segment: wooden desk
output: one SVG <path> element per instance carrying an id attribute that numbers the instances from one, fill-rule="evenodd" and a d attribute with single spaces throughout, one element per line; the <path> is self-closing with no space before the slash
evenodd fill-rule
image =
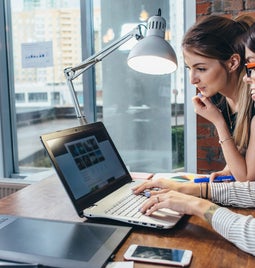
<path id="1" fill-rule="evenodd" d="M 186 217 L 171 230 L 156 230 L 148 228 L 135 227 L 130 235 L 117 252 L 115 261 L 123 261 L 123 254 L 130 244 L 134 243 L 143 245 L 163 247 L 191 249 L 193 252 L 193 258 L 190 267 L 200 268 L 223 267 L 239 268 L 246 267 L 255 268 L 255 257 L 243 252 L 214 232 L 208 224 L 198 218 L 194 217 Z M 15 193 L 0 200 L 0 214 L 11 214 L 15 215 L 33 217 L 73 221 L 84 221 L 76 213 L 60 181 L 56 175 L 33 184 Z M 157 265 L 152 265 L 140 263 L 135 263 L 135 268 L 148 268 L 153 267 L 157 268 L 161 267 L 164 268 L 167 266 Z M 255 211 L 251 210 L 236 210 L 234 210 L 246 215 L 251 214 L 255 215 Z"/>

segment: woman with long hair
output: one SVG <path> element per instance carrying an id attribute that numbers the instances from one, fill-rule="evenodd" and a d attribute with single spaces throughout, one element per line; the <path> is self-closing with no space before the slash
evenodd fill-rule
<path id="1" fill-rule="evenodd" d="M 190 80 L 200 93 L 192 99 L 196 113 L 213 123 L 216 128 L 226 163 L 226 166 L 223 171 L 215 172 L 211 174 L 212 181 L 216 176 L 223 175 L 233 175 L 238 181 L 255 180 L 255 164 L 254 166 L 255 153 L 253 141 L 250 142 L 250 130 L 251 120 L 255 113 L 254 106 L 242 80 L 245 71 L 244 64 L 244 47 L 241 41 L 242 36 L 246 33 L 249 28 L 252 18 L 248 16 L 243 16 L 235 20 L 224 17 L 213 15 L 194 25 L 185 35 L 182 45 L 185 62 L 190 72 Z"/>

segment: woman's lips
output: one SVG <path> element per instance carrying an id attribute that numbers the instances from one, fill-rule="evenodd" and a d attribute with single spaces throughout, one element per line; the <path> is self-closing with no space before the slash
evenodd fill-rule
<path id="1" fill-rule="evenodd" d="M 197 88 L 201 93 L 204 92 L 205 88 L 203 86 L 202 88 L 200 87 Z"/>

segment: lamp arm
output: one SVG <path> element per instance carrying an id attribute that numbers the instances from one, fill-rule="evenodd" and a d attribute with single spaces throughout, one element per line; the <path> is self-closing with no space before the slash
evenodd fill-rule
<path id="1" fill-rule="evenodd" d="M 66 78 L 67 84 L 71 93 L 73 99 L 75 111 L 78 119 L 80 121 L 80 125 L 84 125 L 88 123 L 85 117 L 82 113 L 72 81 L 87 70 L 88 69 L 93 66 L 98 62 L 103 61 L 101 60 L 110 54 L 133 37 L 134 37 L 138 40 L 143 38 L 143 36 L 141 32 L 141 26 L 145 26 L 141 24 L 138 25 L 138 26 L 114 42 L 97 53 L 96 53 L 78 65 L 74 67 L 69 67 L 64 69 L 64 73 Z"/>
<path id="2" fill-rule="evenodd" d="M 110 54 L 133 37 L 135 37 L 137 41 L 138 40 L 143 38 L 143 36 L 141 32 L 141 24 L 139 24 L 139 25 L 129 32 L 112 43 L 108 46 L 107 46 L 97 53 L 94 54 L 78 65 L 74 67 L 70 67 L 65 69 L 65 72 L 68 72 L 70 75 L 68 77 L 69 80 L 73 80 L 88 69 L 93 66 L 98 62 L 103 61 L 101 60 Z"/>
<path id="3" fill-rule="evenodd" d="M 81 126 L 82 125 L 86 125 L 88 123 L 85 116 L 83 114 L 75 91 L 72 80 L 67 79 L 67 84 L 69 89 L 74 103 L 74 107 L 77 119 L 79 120 Z M 66 72 L 66 76 L 68 75 Z"/>
<path id="4" fill-rule="evenodd" d="M 109 46 L 106 47 L 101 51 L 93 55 L 79 65 L 71 68 L 70 71 L 74 72 L 73 73 L 73 75 L 72 80 L 79 76 L 91 67 L 93 66 L 107 56 L 117 49 L 123 44 L 133 37 L 132 35 L 126 35 L 121 38 L 121 40 L 118 40 Z"/>

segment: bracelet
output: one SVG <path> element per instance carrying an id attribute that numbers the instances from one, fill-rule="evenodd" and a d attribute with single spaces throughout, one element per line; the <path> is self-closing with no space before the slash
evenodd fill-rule
<path id="1" fill-rule="evenodd" d="M 219 140 L 219 144 L 223 145 L 222 144 L 226 141 L 231 140 L 233 139 L 232 135 L 231 137 L 226 138 L 222 140 Z"/>
<path id="2" fill-rule="evenodd" d="M 203 187 L 202 188 L 203 183 L 202 183 L 199 184 L 200 188 L 200 198 L 201 198 L 206 199 L 208 199 L 208 183 L 204 183 L 206 184 L 206 193 L 205 198 L 203 196 L 203 191 L 202 193 Z"/>
<path id="3" fill-rule="evenodd" d="M 208 183 L 206 183 L 206 195 L 205 199 L 208 199 Z"/>

